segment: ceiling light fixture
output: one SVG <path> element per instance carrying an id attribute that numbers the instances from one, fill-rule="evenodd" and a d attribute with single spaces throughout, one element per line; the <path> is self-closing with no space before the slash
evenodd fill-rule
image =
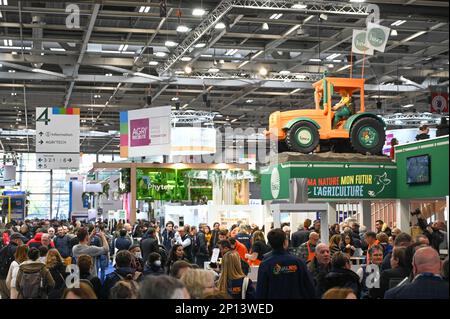
<path id="1" fill-rule="evenodd" d="M 390 25 L 393 26 L 399 26 L 407 22 L 406 20 L 398 20 L 394 22 Z"/>
<path id="2" fill-rule="evenodd" d="M 186 104 L 182 106 L 181 109 L 186 109 L 189 105 L 190 104 Z"/>
<path id="3" fill-rule="evenodd" d="M 414 104 L 406 104 L 408 105 L 404 105 L 401 107 L 405 108 L 409 108 L 414 106 Z"/>
<path id="4" fill-rule="evenodd" d="M 174 97 L 170 100 L 175 101 L 179 101 L 179 97 Z"/>
<path id="5" fill-rule="evenodd" d="M 150 11 L 151 7 L 149 6 L 141 6 L 139 10 L 139 13 L 148 13 Z"/>
<path id="6" fill-rule="evenodd" d="M 283 15 L 282 13 L 277 14 L 276 12 L 274 15 L 273 13 L 272 17 L 271 15 L 269 19 L 273 20 L 277 20 L 281 18 Z"/>
<path id="7" fill-rule="evenodd" d="M 254 102 L 254 100 L 253 99 L 249 99 L 245 102 L 248 104 L 250 104 Z"/>
<path id="8" fill-rule="evenodd" d="M 239 68 L 241 68 L 251 62 L 249 61 L 245 61 L 241 63 L 238 67 Z"/>
<path id="9" fill-rule="evenodd" d="M 157 52 L 156 51 L 155 56 L 160 57 L 164 57 L 168 54 L 167 53 L 163 52 Z"/>
<path id="10" fill-rule="evenodd" d="M 191 66 L 187 65 L 184 70 L 186 74 L 191 74 L 192 72 L 193 71 Z"/>
<path id="11" fill-rule="evenodd" d="M 397 30 L 393 29 L 392 28 L 391 35 L 392 36 L 398 36 L 398 34 Z"/>
<path id="12" fill-rule="evenodd" d="M 193 16 L 202 16 L 207 12 L 204 9 L 200 8 L 195 8 L 192 13 Z"/>
<path id="13" fill-rule="evenodd" d="M 206 47 L 206 43 L 200 42 L 202 43 L 198 43 L 193 46 L 196 48 L 202 48 Z"/>
<path id="14" fill-rule="evenodd" d="M 301 90 L 302 89 L 298 88 L 290 92 L 291 95 L 295 94 Z"/>
<path id="15" fill-rule="evenodd" d="M 268 71 L 265 67 L 261 67 L 259 70 L 259 74 L 262 76 L 266 76 L 268 75 Z"/>
<path id="16" fill-rule="evenodd" d="M 269 29 L 269 27 L 268 23 L 263 23 L 261 29 L 264 31 L 268 31 Z"/>
<path id="17" fill-rule="evenodd" d="M 308 6 L 300 2 L 299 3 L 292 5 L 292 7 L 290 8 L 295 9 L 306 9 L 307 7 Z"/>
<path id="18" fill-rule="evenodd" d="M 221 69 L 215 68 L 211 68 L 207 71 L 210 73 L 218 73 L 220 70 Z"/>
<path id="19" fill-rule="evenodd" d="M 236 119 L 234 119 L 230 122 L 233 123 L 234 123 L 238 121 L 237 117 Z"/>
<path id="20" fill-rule="evenodd" d="M 367 0 L 350 0 L 350 2 L 357 3 L 362 3 L 366 1 Z"/>
<path id="21" fill-rule="evenodd" d="M 227 56 L 231 56 L 235 55 L 238 51 L 238 49 L 232 49 L 228 50 L 225 54 Z"/>
<path id="22" fill-rule="evenodd" d="M 317 58 L 312 58 L 308 60 L 311 62 L 321 62 L 321 59 Z"/>
<path id="23" fill-rule="evenodd" d="M 186 33 L 190 31 L 191 29 L 188 27 L 184 25 L 179 25 L 176 30 L 177 32 L 182 33 Z"/>
<path id="24" fill-rule="evenodd" d="M 283 36 L 287 36 L 289 35 L 301 27 L 302 26 L 298 24 L 294 26 L 289 29 Z"/>
<path id="25" fill-rule="evenodd" d="M 420 31 L 408 37 L 401 42 L 407 42 L 420 36 L 426 33 L 428 31 Z"/>
<path id="26" fill-rule="evenodd" d="M 332 54 L 325 59 L 329 60 L 332 60 L 342 55 L 343 54 L 337 53 L 333 53 L 335 54 Z"/>
<path id="27" fill-rule="evenodd" d="M 215 29 L 222 30 L 226 28 L 226 27 L 225 23 L 221 22 L 220 22 L 215 25 Z"/>
<path id="28" fill-rule="evenodd" d="M 280 75 L 284 75 L 285 76 L 291 74 L 291 71 L 287 70 L 283 70 L 279 72 Z"/>
<path id="29" fill-rule="evenodd" d="M 336 71 L 338 71 L 339 72 L 347 69 L 351 67 L 351 65 L 347 65 L 343 67 Z"/>
<path id="30" fill-rule="evenodd" d="M 160 63 L 157 61 L 151 61 L 150 60 L 149 65 L 154 66 L 158 65 Z"/>
<path id="31" fill-rule="evenodd" d="M 257 58 L 257 57 L 263 53 L 265 52 L 262 50 L 258 52 L 253 55 L 252 58 L 253 59 Z"/>
<path id="32" fill-rule="evenodd" d="M 182 57 L 181 60 L 181 61 L 185 62 L 189 62 L 193 59 L 191 57 L 185 56 L 186 57 Z"/>
<path id="33" fill-rule="evenodd" d="M 165 46 L 168 47 L 174 47 L 178 45 L 179 44 L 175 42 L 170 40 L 168 40 L 165 42 Z"/>
<path id="34" fill-rule="evenodd" d="M 107 77 L 112 77 L 112 73 L 108 73 L 104 75 Z"/>

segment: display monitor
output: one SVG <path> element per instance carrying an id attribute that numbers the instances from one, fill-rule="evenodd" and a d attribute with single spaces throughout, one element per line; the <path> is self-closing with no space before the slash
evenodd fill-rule
<path id="1" fill-rule="evenodd" d="M 420 156 L 416 156 L 407 158 L 407 184 L 412 185 L 428 184 L 431 180 L 431 159 L 429 155 L 422 155 Z"/>

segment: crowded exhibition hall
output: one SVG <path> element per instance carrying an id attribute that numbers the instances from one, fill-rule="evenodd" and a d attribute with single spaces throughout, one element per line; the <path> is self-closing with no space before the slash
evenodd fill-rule
<path id="1" fill-rule="evenodd" d="M 129 0 L 50 1 L 0 0 L 0 269 L 0 305 L 15 300 L 95 300 L 96 305 L 113 300 L 159 299 L 168 315 L 279 317 L 299 300 L 310 300 L 315 310 L 330 299 L 349 299 L 350 306 L 376 301 L 381 306 L 403 299 L 430 300 L 449 299 L 448 233 L 449 229 L 449 1 L 411 0 Z M 292 301 L 280 306 L 278 299 Z"/>

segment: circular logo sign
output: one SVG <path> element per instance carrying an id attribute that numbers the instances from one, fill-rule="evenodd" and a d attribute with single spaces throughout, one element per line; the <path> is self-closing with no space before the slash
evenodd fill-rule
<path id="1" fill-rule="evenodd" d="M 378 47 L 382 46 L 386 39 L 386 37 L 385 33 L 382 29 L 378 28 L 373 28 L 369 31 L 368 36 L 368 40 L 371 45 L 375 47 Z"/>
<path id="2" fill-rule="evenodd" d="M 279 195 L 280 191 L 280 177 L 279 173 L 278 168 L 275 167 L 272 172 L 271 177 L 271 182 L 270 184 L 272 197 L 275 199 L 277 199 Z"/>
<path id="3" fill-rule="evenodd" d="M 312 135 L 310 131 L 308 130 L 301 130 L 298 134 L 298 139 L 300 143 L 300 144 L 304 145 L 308 145 L 312 143 Z"/>
<path id="4" fill-rule="evenodd" d="M 360 51 L 365 51 L 369 49 L 365 46 L 366 40 L 366 32 L 361 32 L 363 33 L 359 33 L 355 38 L 355 47 Z"/>
<path id="5" fill-rule="evenodd" d="M 432 107 L 434 111 L 439 112 L 444 112 L 444 110 L 447 110 L 447 101 L 445 97 L 441 95 L 437 95 L 433 98 L 432 103 Z"/>

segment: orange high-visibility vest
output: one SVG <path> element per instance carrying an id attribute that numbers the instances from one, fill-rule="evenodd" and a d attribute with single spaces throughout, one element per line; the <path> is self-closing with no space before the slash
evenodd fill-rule
<path id="1" fill-rule="evenodd" d="M 315 256 L 315 252 L 313 252 L 311 251 L 309 241 L 307 243 L 308 255 L 307 262 L 309 262 L 313 260 Z"/>

